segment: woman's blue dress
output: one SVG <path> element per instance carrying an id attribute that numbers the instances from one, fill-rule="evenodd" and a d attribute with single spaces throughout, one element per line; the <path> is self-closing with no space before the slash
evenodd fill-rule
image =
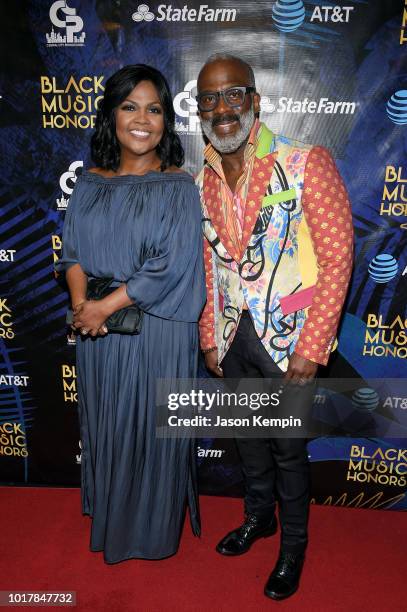
<path id="1" fill-rule="evenodd" d="M 186 439 L 164 439 L 155 437 L 155 395 L 157 378 L 191 378 L 196 376 L 198 348 L 197 321 L 205 301 L 205 292 L 199 195 L 192 178 L 185 173 L 166 173 L 150 172 L 146 175 L 106 178 L 86 171 L 77 181 L 66 215 L 63 236 L 63 255 L 56 268 L 61 271 L 78 262 L 88 276 L 113 278 L 127 284 L 127 294 L 145 311 L 140 335 L 109 334 L 104 337 L 77 337 L 78 400 L 82 448 L 82 511 L 93 517 L 90 548 L 94 551 L 103 551 L 106 562 L 113 563 L 130 558 L 158 559 L 176 553 L 187 503 L 194 533 L 200 531 L 193 441 Z"/>

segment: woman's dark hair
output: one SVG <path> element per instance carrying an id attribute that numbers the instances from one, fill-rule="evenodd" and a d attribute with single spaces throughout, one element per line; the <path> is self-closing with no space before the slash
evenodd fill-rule
<path id="1" fill-rule="evenodd" d="M 109 78 L 106 83 L 104 97 L 99 106 L 96 117 L 95 130 L 91 140 L 91 155 L 94 162 L 100 168 L 117 171 L 120 160 L 120 146 L 116 136 L 115 110 L 127 97 L 134 88 L 142 81 L 149 81 L 155 86 L 163 109 L 164 125 L 164 130 L 162 138 L 157 148 L 157 153 L 161 160 L 161 169 L 164 170 L 172 165 L 179 167 L 184 163 L 184 152 L 179 137 L 175 131 L 175 116 L 170 89 L 166 80 L 160 72 L 154 68 L 143 64 L 136 64 L 123 67 Z"/>

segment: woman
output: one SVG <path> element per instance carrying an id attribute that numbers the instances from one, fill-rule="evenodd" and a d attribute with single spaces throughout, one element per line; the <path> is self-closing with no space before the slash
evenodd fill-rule
<path id="1" fill-rule="evenodd" d="M 112 563 L 131 558 L 159 559 L 176 553 L 187 502 L 194 534 L 199 534 L 199 519 L 193 447 L 189 439 L 155 439 L 155 395 L 157 378 L 191 378 L 196 374 L 198 343 L 197 321 L 205 300 L 199 196 L 192 178 L 178 168 L 183 164 L 183 150 L 174 129 L 174 113 L 169 87 L 160 72 L 144 64 L 122 68 L 108 80 L 92 140 L 92 157 L 97 167 L 79 176 L 69 204 L 63 232 L 63 256 L 56 268 L 65 271 L 74 313 L 74 325 L 81 334 L 77 342 L 78 395 L 82 446 L 82 511 L 92 517 L 91 551 L 104 551 L 105 562 Z M 107 333 L 106 320 L 112 313 L 135 302 L 143 312 L 140 335 Z M 88 277 L 115 279 L 117 290 L 98 302 L 85 299 Z"/>

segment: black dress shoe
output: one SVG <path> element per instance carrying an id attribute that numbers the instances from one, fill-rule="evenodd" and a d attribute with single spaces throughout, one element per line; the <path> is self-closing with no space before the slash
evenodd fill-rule
<path id="1" fill-rule="evenodd" d="M 294 594 L 298 588 L 303 565 L 305 557 L 304 553 L 297 553 L 281 552 L 274 569 L 269 578 L 264 590 L 265 595 L 276 600 L 282 600 Z"/>
<path id="2" fill-rule="evenodd" d="M 227 534 L 219 543 L 216 548 L 216 551 L 223 555 L 234 556 L 243 554 L 248 551 L 251 546 L 256 540 L 274 535 L 277 530 L 277 521 L 275 517 L 265 520 L 260 518 L 253 514 L 246 514 L 244 523 L 238 528 Z"/>

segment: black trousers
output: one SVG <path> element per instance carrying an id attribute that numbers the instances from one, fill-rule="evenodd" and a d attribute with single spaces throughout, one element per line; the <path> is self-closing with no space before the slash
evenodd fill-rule
<path id="1" fill-rule="evenodd" d="M 309 465 L 305 439 L 299 438 L 271 438 L 261 439 L 235 438 L 242 465 L 246 488 L 245 503 L 245 511 L 263 518 L 273 517 L 277 500 L 279 504 L 279 516 L 281 528 L 281 547 L 283 551 L 299 553 L 305 550 L 307 543 L 307 530 L 309 503 Z M 221 364 L 225 378 L 282 378 L 283 373 L 273 361 L 258 338 L 248 311 L 243 311 L 239 326 L 232 344 Z"/>

